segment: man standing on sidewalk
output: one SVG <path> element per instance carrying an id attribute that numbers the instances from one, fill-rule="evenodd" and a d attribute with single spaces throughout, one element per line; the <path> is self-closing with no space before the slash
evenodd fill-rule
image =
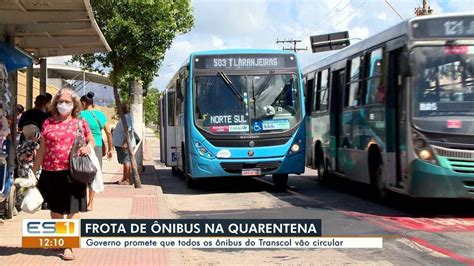
<path id="1" fill-rule="evenodd" d="M 122 180 L 117 183 L 123 185 L 131 185 L 131 157 L 128 151 L 127 144 L 126 140 L 122 121 L 118 121 L 117 125 L 113 131 L 113 144 L 117 153 L 117 158 L 119 163 L 123 165 L 123 175 Z M 122 111 L 127 122 L 129 135 L 131 138 L 131 142 L 134 147 L 135 145 L 135 140 L 133 126 L 133 121 L 131 115 L 129 114 L 127 106 L 123 103 L 120 107 Z"/>
<path id="2" fill-rule="evenodd" d="M 24 112 L 23 113 L 18 123 L 18 126 L 19 130 L 22 130 L 24 126 L 31 124 L 37 125 L 36 126 L 41 130 L 43 124 L 47 117 L 45 110 L 45 109 L 47 102 L 47 97 L 44 95 L 38 95 L 35 99 L 34 105 L 35 105 L 33 109 L 28 110 Z"/>

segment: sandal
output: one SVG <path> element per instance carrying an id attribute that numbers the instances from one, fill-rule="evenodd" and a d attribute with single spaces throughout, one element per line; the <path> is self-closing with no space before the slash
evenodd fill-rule
<path id="1" fill-rule="evenodd" d="M 71 261 L 75 259 L 75 257 L 74 253 L 73 253 L 71 248 L 68 248 L 64 249 L 64 251 L 62 255 L 62 259 L 66 261 Z M 70 252 L 65 253 L 68 249 Z"/>

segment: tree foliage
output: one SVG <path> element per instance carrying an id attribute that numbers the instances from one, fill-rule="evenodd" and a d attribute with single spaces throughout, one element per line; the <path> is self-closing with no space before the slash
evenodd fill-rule
<path id="1" fill-rule="evenodd" d="M 166 51 L 170 46 L 177 34 L 184 33 L 190 30 L 194 22 L 189 0 L 91 0 L 91 4 L 94 11 L 94 16 L 112 51 L 110 52 L 74 56 L 72 61 L 79 62 L 83 68 L 103 73 L 109 72 L 113 84 L 115 101 L 118 107 L 121 103 L 120 94 L 124 95 L 132 81 L 140 80 L 145 84 L 151 83 L 161 64 Z M 141 183 L 130 137 L 126 129 L 124 133 L 128 151 L 131 157 L 132 171 L 132 176 L 135 187 L 141 187 Z M 128 127 L 122 108 L 118 109 L 124 129 Z M 118 87 L 123 88 L 119 95 Z"/>
<path id="2" fill-rule="evenodd" d="M 148 91 L 146 98 L 145 96 L 144 98 L 143 103 L 143 110 L 147 110 L 144 112 L 145 118 L 145 123 L 147 126 L 152 124 L 157 125 L 159 124 L 160 118 L 159 113 L 160 115 L 159 108 L 160 110 L 159 102 L 160 92 L 157 88 L 153 88 Z"/>
<path id="3" fill-rule="evenodd" d="M 190 30 L 194 22 L 189 0 L 144 0 L 140 1 L 112 0 L 91 0 L 95 18 L 107 41 L 112 50 L 111 52 L 74 56 L 73 61 L 79 62 L 84 68 L 104 73 L 112 70 L 118 73 L 112 73 L 117 79 L 120 88 L 128 88 L 128 82 L 132 80 L 140 80 L 146 84 L 151 82 L 158 71 L 166 51 L 170 46 L 177 34 L 184 33 Z"/>

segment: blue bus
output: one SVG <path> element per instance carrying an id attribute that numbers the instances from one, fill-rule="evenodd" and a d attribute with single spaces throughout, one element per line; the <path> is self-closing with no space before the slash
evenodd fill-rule
<path id="1" fill-rule="evenodd" d="M 161 99 L 161 161 L 167 166 L 172 167 L 173 174 L 184 174 L 188 188 L 193 186 L 197 179 L 212 177 L 231 176 L 257 176 L 272 175 L 276 188 L 282 190 L 286 188 L 289 174 L 300 174 L 304 172 L 305 137 L 304 108 L 302 75 L 295 53 L 278 50 L 253 50 L 221 50 L 192 53 L 170 81 Z"/>
<path id="2" fill-rule="evenodd" d="M 371 185 L 375 195 L 384 200 L 389 191 L 414 197 L 474 199 L 474 17 L 472 13 L 423 16 L 407 20 L 310 65 L 304 69 L 305 90 L 307 94 L 307 165 L 318 170 L 318 178 L 322 182 L 334 177 L 343 177 Z"/>

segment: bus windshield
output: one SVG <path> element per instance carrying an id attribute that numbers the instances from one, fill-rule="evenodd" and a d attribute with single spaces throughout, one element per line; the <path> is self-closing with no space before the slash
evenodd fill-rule
<path id="1" fill-rule="evenodd" d="M 449 132 L 467 134 L 474 134 L 474 92 L 474 46 L 438 46 L 434 47 L 418 47 L 413 49 L 415 62 L 413 114 L 415 124 L 422 129 L 429 131 L 442 132 Z"/>
<path id="2" fill-rule="evenodd" d="M 194 117 L 196 125 L 203 130 L 216 134 L 250 134 L 273 133 L 286 131 L 292 128 L 300 121 L 300 102 L 298 90 L 297 75 L 293 74 L 241 75 L 230 75 L 220 71 L 217 75 L 195 76 L 194 81 Z"/>

